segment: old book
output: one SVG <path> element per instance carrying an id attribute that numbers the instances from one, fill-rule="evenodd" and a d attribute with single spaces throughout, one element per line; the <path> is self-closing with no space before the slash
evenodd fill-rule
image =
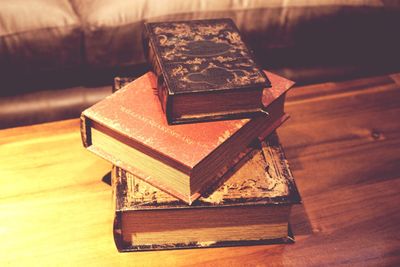
<path id="1" fill-rule="evenodd" d="M 269 115 L 261 113 L 251 119 L 247 119 L 189 124 L 171 126 L 167 124 L 152 85 L 155 81 L 155 76 L 149 72 L 83 112 L 81 118 L 81 128 L 83 144 L 89 150 L 118 166 L 130 171 L 149 183 L 190 204 L 194 200 L 198 198 L 209 186 L 217 180 L 238 160 L 246 154 L 247 147 L 258 138 L 264 138 L 288 118 L 279 106 L 280 102 L 275 101 L 267 108 Z M 266 99 L 274 98 L 270 94 Z"/>
<path id="2" fill-rule="evenodd" d="M 134 175 L 118 167 L 113 168 L 112 179 L 115 205 L 114 238 L 119 251 L 155 250 L 245 245 L 283 242 L 290 242 L 294 240 L 289 228 L 289 216 L 292 205 L 300 202 L 300 198 L 293 178 L 275 132 L 264 142 L 250 153 L 247 159 L 242 161 L 227 173 L 228 179 L 213 192 L 198 199 L 190 206 L 139 179 Z"/>
<path id="3" fill-rule="evenodd" d="M 270 87 L 270 82 L 265 74 L 257 65 L 254 58 L 242 38 L 232 19 L 213 19 L 211 20 L 201 20 L 146 23 L 144 28 L 143 43 L 146 56 L 150 65 L 158 78 L 158 95 L 167 118 L 168 122 L 172 124 L 210 120 L 241 118 L 245 118 L 262 111 L 263 107 L 261 97 L 264 88 Z"/>

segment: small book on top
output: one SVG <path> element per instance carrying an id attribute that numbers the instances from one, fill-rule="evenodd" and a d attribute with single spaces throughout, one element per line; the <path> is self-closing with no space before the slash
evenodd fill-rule
<path id="1" fill-rule="evenodd" d="M 258 67 L 253 56 L 234 23 L 231 19 L 213 19 L 209 20 L 200 20 L 145 23 L 143 38 L 143 43 L 146 57 L 157 78 L 158 95 L 169 124 L 175 124 L 225 119 L 242 118 L 250 117 L 257 113 L 262 112 L 263 107 L 261 99 L 263 90 L 272 86 L 265 73 Z"/>

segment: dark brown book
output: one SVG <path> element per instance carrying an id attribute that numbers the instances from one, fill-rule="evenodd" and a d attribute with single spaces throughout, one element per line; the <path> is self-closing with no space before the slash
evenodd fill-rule
<path id="1" fill-rule="evenodd" d="M 286 92 L 286 88 L 277 88 L 278 100 L 268 107 L 268 115 L 261 113 L 251 119 L 220 121 L 169 126 L 163 114 L 154 90 L 155 76 L 149 72 L 83 112 L 81 117 L 82 125 L 82 138 L 84 146 L 89 150 L 114 164 L 133 173 L 154 186 L 171 194 L 189 204 L 200 196 L 213 183 L 219 180 L 226 171 L 242 157 L 246 155 L 248 146 L 255 141 L 268 135 L 288 117 L 281 108 L 283 99 L 281 93 Z M 274 99 L 277 95 L 272 94 L 264 99 Z M 282 85 L 283 78 L 277 78 L 277 84 Z"/>
<path id="2" fill-rule="evenodd" d="M 300 202 L 300 198 L 292 175 L 277 136 L 274 132 L 270 137 L 254 150 L 226 174 L 227 180 L 214 191 L 198 199 L 190 206 L 150 185 L 128 172 L 118 167 L 114 167 L 112 177 L 115 205 L 114 238 L 119 251 L 156 250 L 186 248 L 193 248 L 263 244 L 282 242 L 290 242 L 294 240 L 289 228 L 289 216 L 292 205 Z"/>
<path id="3" fill-rule="evenodd" d="M 214 120 L 250 117 L 256 113 L 262 112 L 263 106 L 261 99 L 263 89 L 270 87 L 270 82 L 265 74 L 257 65 L 254 58 L 241 36 L 232 19 L 213 19 L 211 20 L 201 20 L 146 23 L 143 36 L 143 43 L 146 56 L 150 65 L 158 78 L 158 95 L 169 124 L 173 124 Z"/>

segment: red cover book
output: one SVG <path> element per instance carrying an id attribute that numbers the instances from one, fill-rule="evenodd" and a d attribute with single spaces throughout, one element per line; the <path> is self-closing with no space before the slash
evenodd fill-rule
<path id="1" fill-rule="evenodd" d="M 156 187 L 190 204 L 212 185 L 216 183 L 231 166 L 246 154 L 250 144 L 259 138 L 264 138 L 289 117 L 283 112 L 284 97 L 285 93 L 293 83 L 286 79 L 271 74 L 272 89 L 264 94 L 263 99 L 267 103 L 272 101 L 266 109 L 266 114 L 261 114 L 251 119 L 232 120 L 170 126 L 167 122 L 158 100 L 155 89 L 155 75 L 149 72 L 83 112 L 81 117 L 82 125 L 82 138 L 84 146 L 89 150 L 118 166 L 131 172 Z M 274 83 L 280 86 L 274 88 Z"/>

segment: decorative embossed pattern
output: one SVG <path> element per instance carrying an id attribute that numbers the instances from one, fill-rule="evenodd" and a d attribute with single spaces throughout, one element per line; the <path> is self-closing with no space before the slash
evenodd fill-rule
<path id="1" fill-rule="evenodd" d="M 296 186 L 285 157 L 277 135 L 273 132 L 266 141 L 262 142 L 261 148 L 255 149 L 248 160 L 239 164 L 232 169 L 228 180 L 218 187 L 215 191 L 211 190 L 209 194 L 199 198 L 192 206 L 214 206 L 238 204 L 251 204 L 284 203 L 289 204 L 298 203 L 300 199 Z M 120 183 L 124 184 L 124 192 L 120 199 L 121 200 L 120 207 L 137 209 L 141 209 L 166 207 L 186 208 L 187 206 L 183 202 L 137 178 L 132 174 L 120 168 L 116 168 L 114 173 L 118 178 Z"/>
<path id="2" fill-rule="evenodd" d="M 205 20 L 174 22 L 148 23 L 147 26 L 150 33 L 150 37 L 155 44 L 154 46 L 161 61 L 164 77 L 169 89 L 174 93 L 180 93 L 210 90 L 218 90 L 248 87 L 255 87 L 262 88 L 269 87 L 270 84 L 268 79 L 262 71 L 257 67 L 251 54 L 242 39 L 237 29 L 232 20 L 228 19 L 217 19 L 215 20 Z"/>

